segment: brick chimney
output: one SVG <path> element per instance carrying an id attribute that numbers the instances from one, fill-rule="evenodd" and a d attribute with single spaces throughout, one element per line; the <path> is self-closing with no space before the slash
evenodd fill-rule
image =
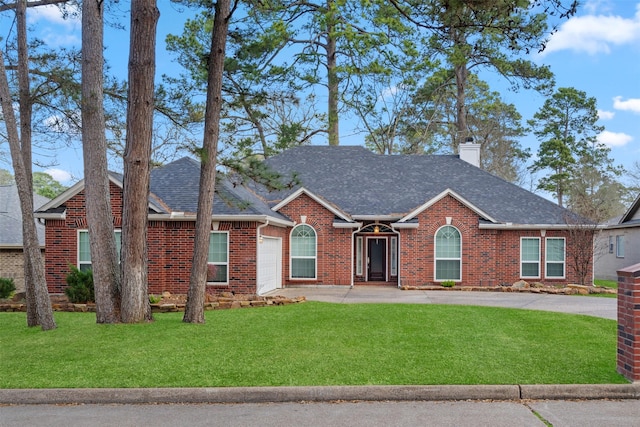
<path id="1" fill-rule="evenodd" d="M 469 137 L 464 143 L 459 145 L 459 158 L 477 167 L 480 167 L 480 150 L 481 144 L 477 143 L 473 143 L 473 138 Z"/>

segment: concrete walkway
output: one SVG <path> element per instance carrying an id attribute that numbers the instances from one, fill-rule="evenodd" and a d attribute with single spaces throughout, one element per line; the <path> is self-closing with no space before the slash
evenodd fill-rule
<path id="1" fill-rule="evenodd" d="M 557 295 L 537 293 L 515 292 L 489 292 L 455 291 L 446 290 L 438 291 L 403 290 L 392 287 L 358 286 L 352 288 L 345 286 L 326 286 L 324 287 L 290 287 L 273 291 L 266 295 L 280 295 L 289 297 L 304 296 L 310 301 L 316 301 L 340 303 L 399 303 L 422 304 L 450 304 L 503 307 L 560 312 L 574 314 L 580 314 L 617 320 L 617 299 L 613 298 L 567 295 Z"/>

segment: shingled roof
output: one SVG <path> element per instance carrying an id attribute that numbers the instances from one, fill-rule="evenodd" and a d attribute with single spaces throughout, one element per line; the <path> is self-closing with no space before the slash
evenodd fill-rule
<path id="1" fill-rule="evenodd" d="M 182 217 L 195 217 L 197 210 L 200 173 L 200 163 L 190 157 L 185 157 L 165 165 L 151 170 L 150 183 L 149 210 L 150 215 Z M 278 221 L 290 222 L 288 218 L 272 210 L 264 200 L 244 186 L 235 184 L 220 173 L 216 181 L 216 194 L 211 214 L 223 219 L 234 216 L 257 219 L 269 217 Z M 47 218 L 60 217 L 64 215 L 66 201 L 84 189 L 84 181 L 80 181 L 55 199 L 41 206 L 36 212 L 36 216 Z M 118 186 L 122 188 L 123 178 L 121 173 L 109 172 L 109 179 Z"/>
<path id="2" fill-rule="evenodd" d="M 0 247 L 21 247 L 23 243 L 22 228 L 22 216 L 17 186 L 14 184 L 10 185 L 0 185 Z M 36 227 L 39 242 L 43 247 L 45 242 L 44 233 L 44 226 L 37 222 Z M 34 193 L 34 206 L 40 206 L 47 202 L 49 199 Z"/>
<path id="3" fill-rule="evenodd" d="M 410 221 L 412 216 L 430 203 L 448 194 L 457 198 L 479 214 L 483 225 L 539 225 L 564 226 L 570 212 L 552 202 L 482 170 L 453 155 L 378 155 L 361 146 L 298 146 L 264 161 L 270 168 L 282 174 L 284 182 L 288 182 L 295 176 L 299 184 L 281 191 L 270 191 L 256 184 L 240 185 L 223 174 L 218 175 L 212 215 L 221 217 L 246 216 L 268 217 L 287 222 L 291 220 L 277 212 L 279 206 L 302 190 L 310 193 L 339 215 L 343 221 L 353 221 L 362 218 L 384 218 L 396 221 Z M 151 171 L 150 205 L 155 212 L 162 215 L 180 213 L 195 215 L 197 209 L 200 163 L 188 156 Z M 49 203 L 41 213 L 59 213 L 64 201 L 64 196 Z M 67 194 L 67 198 L 81 190 L 81 186 L 77 186 Z M 121 175 L 111 173 L 112 179 L 121 183 Z"/>
<path id="4" fill-rule="evenodd" d="M 480 169 L 452 155 L 378 155 L 361 146 L 300 146 L 286 151 L 267 160 L 268 165 L 287 176 L 297 174 L 301 186 L 352 217 L 365 216 L 388 216 L 405 217 L 429 201 L 448 191 L 460 196 L 467 202 L 486 214 L 490 222 L 530 225 L 563 225 L 568 212 L 554 203 Z M 282 192 L 274 194 L 264 192 L 263 197 L 270 198 L 274 203 L 288 195 Z"/>

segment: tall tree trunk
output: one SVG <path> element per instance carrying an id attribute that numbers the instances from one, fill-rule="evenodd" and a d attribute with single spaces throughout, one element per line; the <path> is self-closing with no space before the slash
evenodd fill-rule
<path id="1" fill-rule="evenodd" d="M 19 96 L 20 138 L 20 148 L 27 176 L 27 180 L 26 184 L 29 189 L 29 194 L 33 194 L 32 187 L 32 163 L 31 148 L 32 134 L 31 130 L 32 114 L 32 105 L 30 97 L 29 71 L 26 20 L 26 0 L 18 0 L 15 6 L 18 47 L 18 66 Z M 31 258 L 27 256 L 25 250 L 24 265 L 25 288 L 27 311 L 27 322 L 28 326 L 35 326 L 39 324 L 36 306 L 36 297 L 35 284 L 32 272 Z"/>
<path id="2" fill-rule="evenodd" d="M 230 15 L 230 0 L 218 0 L 215 5 L 215 13 L 209 62 L 204 134 L 200 176 L 198 207 L 196 222 L 194 249 L 187 302 L 183 321 L 191 323 L 204 323 L 204 301 L 206 289 L 207 261 L 210 236 L 213 201 L 215 186 L 217 149 L 219 136 L 219 126 L 222 103 L 222 84 L 228 26 Z"/>
<path id="3" fill-rule="evenodd" d="M 113 216 L 111 208 L 110 193 L 107 165 L 107 151 L 103 97 L 103 0 L 84 0 L 82 10 L 82 129 L 86 209 L 95 292 L 97 323 L 115 323 L 120 320 L 119 309 L 120 278 L 114 233 Z"/>
<path id="4" fill-rule="evenodd" d="M 159 17 L 159 11 L 154 0 L 132 0 L 131 5 L 131 27 L 128 80 L 129 84 L 126 143 L 124 157 L 124 179 L 121 265 L 122 269 L 122 298 L 121 311 L 122 321 L 126 323 L 134 323 L 152 319 L 148 290 L 147 239 L 149 186 L 153 122 L 156 28 Z"/>
<path id="5" fill-rule="evenodd" d="M 30 181 L 22 154 L 22 149 L 18 133 L 18 127 L 14 113 L 2 51 L 0 51 L 0 100 L 10 148 L 16 183 L 18 188 L 22 217 L 24 255 L 30 267 L 30 278 L 33 288 L 36 310 L 36 324 L 40 324 L 43 330 L 55 329 L 56 325 L 45 280 L 44 265 L 38 240 L 33 210 L 33 193 L 30 187 Z M 27 70 L 19 70 L 19 72 L 27 72 Z M 34 326 L 30 322 L 28 326 Z"/>
<path id="6" fill-rule="evenodd" d="M 334 146 L 339 145 L 339 78 L 336 70 L 337 66 L 337 50 L 335 34 L 335 18 L 333 14 L 335 13 L 334 6 L 335 0 L 327 0 L 327 10 L 328 16 L 326 48 L 327 60 L 328 94 L 328 135 L 329 145 Z"/>
<path id="7" fill-rule="evenodd" d="M 456 110 L 457 144 L 465 142 L 468 135 L 468 130 L 466 112 L 466 104 L 465 106 L 466 98 L 465 93 L 467 82 L 467 77 L 468 71 L 465 62 L 464 64 L 456 65 L 455 67 L 456 85 L 457 89 L 456 94 Z M 453 150 L 457 150 L 456 146 Z"/>

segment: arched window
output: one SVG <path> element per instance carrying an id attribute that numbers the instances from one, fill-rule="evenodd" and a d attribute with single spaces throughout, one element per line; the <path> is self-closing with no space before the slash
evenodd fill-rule
<path id="1" fill-rule="evenodd" d="M 316 279 L 316 233 L 313 228 L 306 224 L 302 224 L 295 227 L 291 233 L 291 279 Z"/>
<path id="2" fill-rule="evenodd" d="M 436 233 L 435 238 L 435 281 L 445 281 L 450 280 L 457 281 L 461 281 L 461 235 L 457 228 L 448 225 L 440 228 Z"/>

